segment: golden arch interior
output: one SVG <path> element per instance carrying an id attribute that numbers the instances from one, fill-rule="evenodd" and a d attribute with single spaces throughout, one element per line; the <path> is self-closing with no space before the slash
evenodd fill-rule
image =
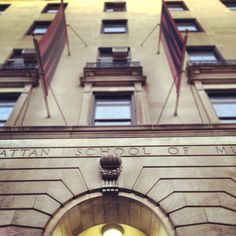
<path id="1" fill-rule="evenodd" d="M 101 229 L 103 225 L 110 223 L 120 224 L 124 228 L 124 232 L 123 236 L 168 236 L 167 232 L 162 222 L 155 212 L 141 202 L 126 197 L 116 196 L 101 196 L 87 200 L 75 206 L 65 213 L 58 223 L 53 231 L 52 236 L 102 236 Z"/>

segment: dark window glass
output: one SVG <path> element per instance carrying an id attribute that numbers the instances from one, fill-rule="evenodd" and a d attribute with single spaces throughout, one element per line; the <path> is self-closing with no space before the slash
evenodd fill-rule
<path id="1" fill-rule="evenodd" d="M 33 34 L 37 35 L 41 35 L 45 34 L 51 22 L 52 21 L 35 21 L 28 31 L 27 34 L 29 35 Z"/>
<path id="2" fill-rule="evenodd" d="M 188 9 L 184 2 L 180 1 L 170 1 L 166 2 L 166 4 L 169 10 L 172 11 L 183 11 L 188 10 Z"/>
<path id="3" fill-rule="evenodd" d="M 215 47 L 215 46 L 199 46 L 193 47 L 189 46 L 191 47 L 187 47 L 187 51 L 189 59 L 192 62 L 212 63 L 217 62 L 222 60 L 222 58 Z"/>
<path id="4" fill-rule="evenodd" d="M 104 5 L 104 11 L 109 12 L 122 11 L 126 11 L 126 3 L 124 2 L 105 2 Z"/>
<path id="5" fill-rule="evenodd" d="M 120 34 L 127 33 L 127 20 L 103 20 L 102 23 L 102 33 L 107 34 Z"/>
<path id="6" fill-rule="evenodd" d="M 175 22 L 179 31 L 181 32 L 185 32 L 187 30 L 190 32 L 199 32 L 203 31 L 199 24 L 196 20 L 197 19 L 175 19 Z"/>
<path id="7" fill-rule="evenodd" d="M 97 61 L 100 62 L 104 63 L 109 62 L 114 62 L 119 61 L 117 62 L 124 61 L 130 61 L 131 56 L 130 53 L 130 48 L 128 47 L 100 47 L 102 48 L 98 48 L 98 54 Z"/>
<path id="8" fill-rule="evenodd" d="M 58 10 L 61 4 L 57 3 L 51 3 L 47 4 L 45 8 L 44 8 L 42 12 L 44 13 L 48 13 L 53 14 L 57 13 Z M 69 3 L 64 3 L 64 7 L 66 8 L 68 4 Z"/>
<path id="9" fill-rule="evenodd" d="M 226 123 L 236 123 L 236 91 L 233 93 L 212 93 L 208 93 L 210 99 L 216 113 L 221 122 Z"/>
<path id="10" fill-rule="evenodd" d="M 231 10 L 236 11 L 236 1 L 232 0 L 223 0 L 222 2 L 227 8 Z"/>
<path id="11" fill-rule="evenodd" d="M 8 58 L 4 64 L 4 67 L 17 68 L 23 68 L 27 67 L 28 68 L 32 68 L 36 67 L 37 63 L 36 59 L 35 50 L 33 49 L 13 49 L 12 53 L 9 58 Z"/>
<path id="12" fill-rule="evenodd" d="M 1 94 L 0 99 L 0 126 L 4 126 L 4 125 L 10 116 L 13 110 L 17 100 L 19 96 L 19 94 Z"/>
<path id="13" fill-rule="evenodd" d="M 130 94 L 111 94 L 103 95 L 95 94 L 94 110 L 94 114 L 93 121 L 94 125 L 129 125 L 133 123 L 134 121 L 134 115 L 133 106 L 132 95 Z"/>
<path id="14" fill-rule="evenodd" d="M 0 14 L 4 12 L 10 5 L 11 4 L 0 4 Z"/>

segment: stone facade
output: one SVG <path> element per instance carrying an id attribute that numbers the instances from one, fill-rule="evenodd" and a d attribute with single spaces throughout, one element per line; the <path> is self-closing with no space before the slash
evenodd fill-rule
<path id="1" fill-rule="evenodd" d="M 161 43 L 161 54 L 156 54 L 159 32 L 158 28 L 154 29 L 160 21 L 161 1 L 126 0 L 127 12 L 104 12 L 104 1 L 90 0 L 81 1 L 75 0 L 67 0 L 66 16 L 71 53 L 69 57 L 65 48 L 53 78 L 47 99 L 51 117 L 47 117 L 43 95 L 37 70 L 5 70 L 2 66 L 8 59 L 13 49 L 34 48 L 32 36 L 25 34 L 34 21 L 51 21 L 55 15 L 41 13 L 46 4 L 56 2 L 37 0 L 10 0 L 0 2 L 0 4 L 10 4 L 6 11 L 0 14 L 0 99 L 7 94 L 20 94 L 16 104 L 6 123 L 0 129 L 0 236 L 79 236 L 94 226 L 112 223 L 131 226 L 139 230 L 138 236 L 236 236 L 236 126 L 233 122 L 226 124 L 221 122 L 208 96 L 209 91 L 236 93 L 236 65 L 235 61 L 236 19 L 235 11 L 231 11 L 218 0 L 185 0 L 188 11 L 176 11 L 171 12 L 174 19 L 185 18 L 196 18 L 204 31 L 188 34 L 187 46 L 215 46 L 224 60 L 217 63 L 201 64 L 190 64 L 187 53 L 185 59 L 185 71 L 182 75 L 182 81 L 178 114 L 174 116 L 176 93 L 167 58 Z M 95 94 L 132 93 L 133 125 L 95 126 L 93 121 Z M 98 47 L 130 47 L 131 61 L 129 68 L 97 68 L 95 63 L 99 60 Z M 128 30 L 127 34 L 101 34 L 101 24 L 104 19 L 127 20 Z M 105 166 L 99 161 L 104 157 L 118 157 L 119 161 Z M 150 32 L 152 33 L 145 43 L 141 43 Z M 115 171 L 112 176 L 109 171 Z M 102 171 L 106 172 L 107 179 Z"/>

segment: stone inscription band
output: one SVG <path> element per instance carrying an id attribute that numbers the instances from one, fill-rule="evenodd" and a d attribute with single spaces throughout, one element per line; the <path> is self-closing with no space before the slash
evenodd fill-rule
<path id="1" fill-rule="evenodd" d="M 201 146 L 137 146 L 125 147 L 121 146 L 111 147 L 99 147 L 95 146 L 87 147 L 61 147 L 59 148 L 55 147 L 45 148 L 47 147 L 41 148 L 0 148 L 0 158 L 43 158 L 66 157 L 99 157 L 104 154 L 117 155 L 124 157 L 138 156 L 142 157 L 149 156 L 185 156 L 192 155 L 190 156 L 211 155 L 236 155 L 236 146 L 213 146 L 209 145 L 205 146 Z"/>

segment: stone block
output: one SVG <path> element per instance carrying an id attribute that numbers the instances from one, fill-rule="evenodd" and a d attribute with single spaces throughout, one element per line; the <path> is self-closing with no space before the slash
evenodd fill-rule
<path id="1" fill-rule="evenodd" d="M 184 225 L 198 224 L 207 222 L 207 218 L 205 213 L 204 208 L 193 208 L 187 207 L 189 208 L 184 208 L 170 214 L 170 217 L 172 221 L 175 226 L 176 227 Z"/>
<path id="2" fill-rule="evenodd" d="M 47 195 L 37 195 L 36 198 L 34 205 L 34 208 L 52 215 L 56 210 L 60 208 L 61 205 L 56 201 L 54 199 Z"/>
<path id="3" fill-rule="evenodd" d="M 167 213 L 169 213 L 176 210 L 177 209 L 182 208 L 187 205 L 186 204 L 183 193 L 172 193 L 172 194 L 168 196 L 168 197 L 161 201 L 159 203 L 162 209 Z"/>
<path id="4" fill-rule="evenodd" d="M 157 202 L 161 201 L 163 199 L 169 195 L 174 191 L 173 187 L 172 182 L 171 180 L 161 180 L 163 179 L 159 180 L 147 195 L 147 196 L 151 198 Z"/>
<path id="5" fill-rule="evenodd" d="M 236 225 L 236 212 L 226 209 L 218 207 L 214 207 L 216 208 L 205 208 L 205 211 L 209 222 L 218 224 L 217 223 L 229 225 Z"/>
<path id="6" fill-rule="evenodd" d="M 0 219 L 0 225 L 3 226 L 11 224 L 12 220 L 14 216 L 15 212 L 14 210 L 1 210 Z"/>
<path id="7" fill-rule="evenodd" d="M 44 228 L 50 217 L 50 216 L 35 210 L 16 210 L 12 222 L 13 225 L 31 227 Z"/>
<path id="8" fill-rule="evenodd" d="M 1 206 L 3 208 L 33 208 L 36 197 L 35 195 L 19 195 L 17 196 L 5 196 Z"/>

